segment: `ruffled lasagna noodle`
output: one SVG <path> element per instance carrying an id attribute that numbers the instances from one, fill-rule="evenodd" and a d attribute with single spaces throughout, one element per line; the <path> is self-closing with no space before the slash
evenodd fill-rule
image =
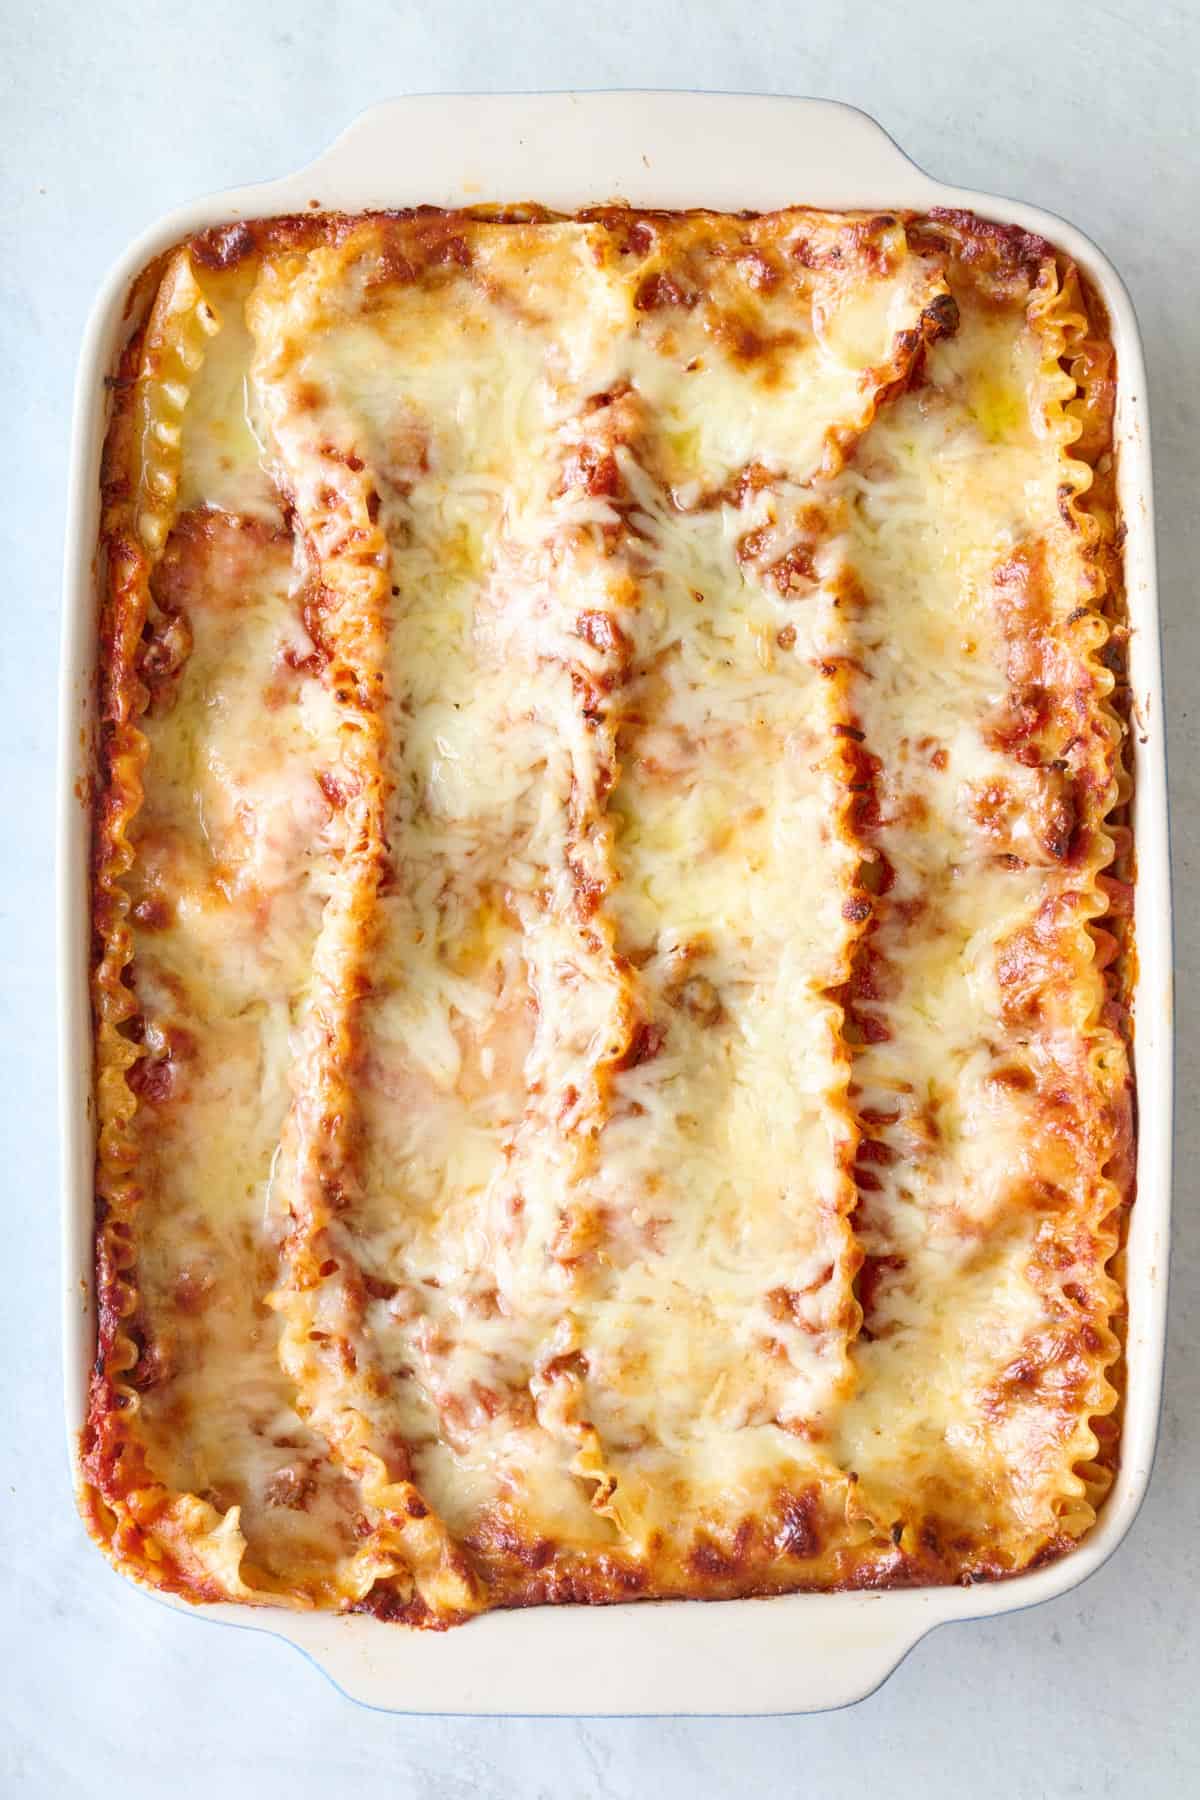
<path id="1" fill-rule="evenodd" d="M 230 227 L 183 245 L 139 283 L 105 459 L 102 727 L 95 841 L 98 1351 L 80 1473 L 88 1524 L 121 1568 L 187 1597 L 326 1607 L 441 1627 L 495 1605 L 969 1580 L 1012 1573 L 1071 1545 L 1090 1525 L 1115 1465 L 1121 1294 L 1110 1270 L 1130 1189 L 1127 780 L 1121 767 L 1123 630 L 1111 448 L 1112 345 L 1074 270 L 1046 244 L 961 216 L 651 214 L 610 206 L 567 220 L 537 213 L 317 216 Z"/>

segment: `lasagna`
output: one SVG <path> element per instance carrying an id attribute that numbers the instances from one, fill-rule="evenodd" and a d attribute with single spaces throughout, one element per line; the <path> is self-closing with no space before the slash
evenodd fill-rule
<path id="1" fill-rule="evenodd" d="M 666 214 L 611 204 L 565 218 L 534 207 L 271 218 L 205 232 L 159 258 L 134 287 L 102 472 L 100 709 L 93 862 L 98 1341 L 79 1479 L 88 1527 L 123 1571 L 188 1599 L 352 1611 L 438 1629 L 493 1607 L 965 1582 L 1012 1575 L 1068 1550 L 1092 1525 L 1118 1457 L 1122 1218 L 1132 1195 L 1125 637 L 1111 423 L 1116 373 L 1106 318 L 1077 269 L 1044 240 L 964 214 Z"/>

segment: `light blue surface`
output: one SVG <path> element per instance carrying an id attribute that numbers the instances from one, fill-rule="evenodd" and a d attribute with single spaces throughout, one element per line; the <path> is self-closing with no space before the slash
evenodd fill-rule
<path id="1" fill-rule="evenodd" d="M 1200 315 L 1194 297 L 1200 8 L 1092 6 L 1078 31 L 1063 6 L 1025 1 L 949 9 L 933 0 L 845 6 L 646 1 L 637 13 L 528 0 L 519 9 L 459 0 L 424 5 L 124 4 L 106 6 L 13 4 L 0 15 L 0 340 L 6 375 L 8 588 L 0 653 L 4 881 L 0 881 L 0 1083 L 12 1266 L 0 1315 L 3 1440 L 0 1464 L 0 1795 L 162 1797 L 323 1796 L 373 1788 L 436 1800 L 483 1796 L 865 1795 L 971 1796 L 1184 1795 L 1200 1781 L 1200 1716 L 1194 1700 L 1200 1555 L 1200 1237 L 1190 1173 L 1200 1146 L 1194 1109 L 1197 908 L 1190 897 L 1198 819 L 1197 722 Z M 67 1500 L 58 1364 L 52 841 L 59 553 L 69 397 L 79 336 L 97 281 L 131 236 L 160 213 L 196 193 L 284 172 L 313 156 L 366 103 L 405 90 L 625 85 L 801 92 L 847 99 L 874 113 L 921 166 L 943 179 L 1026 198 L 1074 220 L 1107 251 L 1130 284 L 1146 341 L 1155 432 L 1161 581 L 1169 691 L 1180 958 L 1179 1152 L 1170 1362 L 1161 1449 L 1150 1497 L 1125 1547 L 1082 1591 L 1026 1614 L 935 1632 L 872 1700 L 841 1714 L 795 1720 L 558 1722 L 395 1719 L 353 1707 L 290 1647 L 258 1634 L 202 1627 L 130 1592 L 82 1539 Z"/>

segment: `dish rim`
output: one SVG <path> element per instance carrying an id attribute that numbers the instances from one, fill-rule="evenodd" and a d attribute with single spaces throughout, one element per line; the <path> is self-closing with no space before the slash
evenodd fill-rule
<path id="1" fill-rule="evenodd" d="M 1117 421 L 1136 728 L 1130 735 L 1136 787 L 1137 1069 L 1139 1093 L 1155 1093 L 1155 1109 L 1139 1109 L 1138 1198 L 1131 1215 L 1127 1262 L 1130 1321 L 1121 1468 L 1096 1525 L 1078 1547 L 1045 1568 L 977 1587 L 790 1595 L 715 1603 L 667 1601 L 494 1613 L 444 1637 L 380 1625 L 374 1620 L 159 1599 L 191 1615 L 272 1633 L 299 1647 L 350 1697 L 387 1710 L 558 1715 L 797 1712 L 849 1704 L 875 1689 L 934 1625 L 1017 1610 L 1068 1591 L 1099 1569 L 1128 1533 L 1150 1479 L 1161 1394 L 1170 1198 L 1172 1083 L 1170 878 L 1149 428 L 1141 339 L 1129 294 L 1107 257 L 1075 227 L 1046 210 L 933 180 L 870 115 L 842 102 L 802 97 L 612 89 L 587 92 L 411 95 L 369 107 L 314 162 L 279 180 L 226 190 L 173 209 L 137 236 L 108 273 L 87 319 L 76 384 L 67 511 L 60 691 L 58 855 L 59 1032 L 63 1197 L 64 1393 L 73 1467 L 92 1352 L 93 1134 L 90 1066 L 88 785 L 93 751 L 98 463 L 104 423 L 103 391 L 133 278 L 175 240 L 231 219 L 307 210 L 315 198 L 328 210 L 529 198 L 566 210 L 617 195 L 635 204 L 920 209 L 957 206 L 1045 235 L 1083 267 L 1108 307 L 1119 362 Z M 600 156 L 612 157 L 612 175 L 595 174 Z M 393 175 L 414 165 L 435 174 Z"/>

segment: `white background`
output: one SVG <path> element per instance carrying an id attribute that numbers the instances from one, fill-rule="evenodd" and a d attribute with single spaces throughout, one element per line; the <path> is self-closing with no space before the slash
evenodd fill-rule
<path id="1" fill-rule="evenodd" d="M 7 1191 L 0 1372 L 0 1796 L 331 1796 L 367 1789 L 399 1796 L 822 1796 L 1184 1796 L 1200 1781 L 1200 1629 L 1200 1242 L 1191 1172 L 1200 1148 L 1195 1093 L 1197 737 L 1200 310 L 1196 298 L 1200 4 L 923 1 L 646 0 L 636 9 L 567 0 L 430 0 L 426 5 L 290 0 L 79 4 L 2 0 L 0 8 L 0 294 L 6 585 L 0 641 L 0 1102 Z M 84 1539 L 71 1511 L 59 1396 L 52 904 L 52 788 L 62 500 L 70 384 L 83 319 L 104 269 L 147 222 L 193 194 L 283 173 L 308 160 L 366 103 L 405 91 L 622 85 L 743 89 L 840 97 L 873 112 L 917 161 L 941 179 L 1027 199 L 1070 218 L 1100 243 L 1127 278 L 1141 317 L 1150 367 L 1171 732 L 1180 984 L 1180 1130 L 1170 1358 L 1161 1448 L 1149 1499 L 1125 1547 L 1084 1589 L 1029 1613 L 935 1632 L 873 1699 L 837 1715 L 760 1721 L 498 1721 L 391 1717 L 355 1708 L 284 1643 L 177 1615 L 119 1582 Z"/>

